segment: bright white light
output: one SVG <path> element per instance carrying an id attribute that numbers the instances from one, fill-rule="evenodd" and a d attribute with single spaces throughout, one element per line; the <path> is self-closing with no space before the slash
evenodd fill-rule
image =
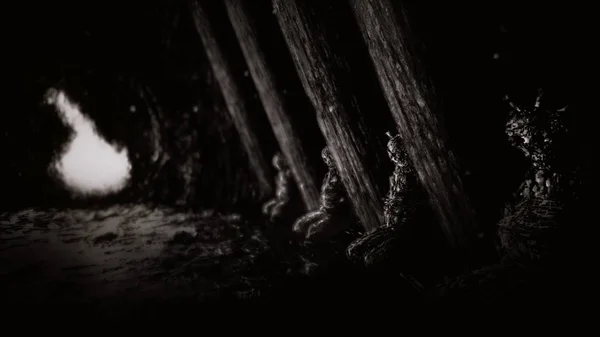
<path id="1" fill-rule="evenodd" d="M 67 187 L 77 194 L 90 195 L 106 195 L 117 192 L 123 189 L 130 177 L 131 164 L 128 158 L 127 148 L 123 148 L 119 150 L 115 146 L 108 143 L 97 133 L 94 122 L 81 113 L 79 106 L 71 101 L 64 92 L 51 89 L 46 96 L 47 102 L 55 106 L 63 122 L 70 127 L 74 134 L 70 142 L 65 148 L 64 152 L 58 155 L 56 160 L 51 165 L 57 172 Z"/>

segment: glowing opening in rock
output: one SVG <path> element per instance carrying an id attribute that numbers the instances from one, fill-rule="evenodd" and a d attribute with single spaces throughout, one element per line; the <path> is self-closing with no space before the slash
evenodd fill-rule
<path id="1" fill-rule="evenodd" d="M 70 100 L 64 92 L 50 89 L 46 97 L 48 103 L 56 107 L 58 113 L 63 122 L 72 130 L 73 136 L 62 152 L 56 156 L 56 160 L 49 165 L 58 173 L 59 177 L 72 192 L 81 195 L 88 195 L 103 196 L 121 191 L 126 185 L 130 177 L 131 165 L 126 148 L 118 149 L 116 145 L 111 145 L 97 133 L 94 122 L 81 113 L 79 106 Z"/>

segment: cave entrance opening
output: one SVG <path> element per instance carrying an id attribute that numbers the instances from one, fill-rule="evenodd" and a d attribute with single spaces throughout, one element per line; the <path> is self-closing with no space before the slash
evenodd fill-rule
<path id="1" fill-rule="evenodd" d="M 79 105 L 71 100 L 63 90 L 49 89 L 46 96 L 46 103 L 54 106 L 63 123 L 71 130 L 70 140 L 55 156 L 49 167 L 51 174 L 58 178 L 73 195 L 79 197 L 98 197 L 106 196 L 120 192 L 127 186 L 131 176 L 131 163 L 128 156 L 127 148 L 107 142 L 98 132 L 94 121 L 82 113 Z"/>

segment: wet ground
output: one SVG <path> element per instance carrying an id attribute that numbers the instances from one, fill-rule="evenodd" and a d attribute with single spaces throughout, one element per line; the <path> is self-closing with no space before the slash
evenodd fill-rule
<path id="1" fill-rule="evenodd" d="M 98 210 L 27 209 L 16 213 L 3 213 L 0 217 L 0 275 L 2 286 L 0 292 L 4 303 L 39 306 L 44 305 L 77 305 L 95 302 L 157 300 L 163 298 L 194 298 L 201 301 L 225 295 L 244 297 L 253 291 L 252 280 L 243 275 L 257 257 L 268 249 L 267 241 L 260 231 L 236 214 L 184 213 L 167 208 L 151 208 L 141 205 L 127 205 Z"/>
<path id="2" fill-rule="evenodd" d="M 382 283 L 370 284 L 356 274 L 354 269 L 344 264 L 342 247 L 330 243 L 320 256 L 307 250 L 298 251 L 273 244 L 264 225 L 253 223 L 237 214 L 228 214 L 183 212 L 168 208 L 152 208 L 142 205 L 123 205 L 99 210 L 69 209 L 31 209 L 0 214 L 0 296 L 4 305 L 28 316 L 42 316 L 77 317 L 78 321 L 127 321 L 160 322 L 202 318 L 202 324 L 214 323 L 210 317 L 242 317 L 257 316 L 280 317 L 277 321 L 291 323 L 306 320 L 320 326 L 326 323 L 337 326 L 333 317 L 363 316 L 360 301 L 386 302 L 385 296 L 369 298 Z M 365 289 L 372 289 L 369 296 L 362 295 Z M 327 264 L 326 259 L 339 259 Z"/>
<path id="3" fill-rule="evenodd" d="M 148 326 L 155 324 L 199 324 L 204 329 L 211 328 L 266 332 L 281 332 L 278 327 L 292 327 L 298 332 L 319 332 L 323 335 L 354 335 L 355 329 L 377 327 L 383 329 L 411 324 L 411 317 L 422 315 L 421 297 L 400 275 L 393 272 L 367 272 L 349 263 L 343 256 L 344 242 L 328 242 L 325 247 L 299 247 L 274 238 L 273 228 L 238 214 L 219 214 L 212 212 L 184 212 L 169 208 L 153 208 L 142 205 L 123 205 L 98 210 L 68 209 L 32 209 L 0 214 L 0 296 L 3 306 L 11 310 L 3 316 L 4 322 L 22 325 L 23 319 L 35 318 L 35 323 L 47 318 L 60 324 L 73 322 L 92 324 L 112 322 Z M 481 308 L 482 301 L 470 303 L 466 299 L 499 295 L 495 289 L 508 283 L 503 278 L 520 280 L 518 273 L 502 267 L 498 273 L 485 273 L 484 277 L 476 277 L 467 289 L 459 284 L 458 298 L 449 307 L 462 303 L 472 308 Z M 505 307 L 514 307 L 514 300 L 530 293 L 548 280 L 560 280 L 557 275 L 533 271 L 536 282 L 501 303 Z M 552 282 L 551 289 L 534 298 L 557 299 L 557 291 L 565 287 Z M 501 281 L 483 282 L 491 276 L 500 275 Z M 254 322 L 254 327 L 242 325 L 249 320 Z"/>

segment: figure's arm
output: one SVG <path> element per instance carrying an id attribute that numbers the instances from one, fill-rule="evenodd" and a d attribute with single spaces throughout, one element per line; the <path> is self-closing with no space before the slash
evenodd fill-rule
<path id="1" fill-rule="evenodd" d="M 273 207 L 278 203 L 277 199 L 272 199 L 268 201 L 263 205 L 262 212 L 263 214 L 270 217 L 271 213 L 272 215 L 272 211 Z"/>
<path id="2" fill-rule="evenodd" d="M 297 219 L 293 226 L 293 231 L 298 234 L 300 234 L 304 237 L 305 236 L 309 226 L 311 225 L 321 217 L 323 212 L 319 210 L 318 210 L 306 214 L 301 217 Z"/>

